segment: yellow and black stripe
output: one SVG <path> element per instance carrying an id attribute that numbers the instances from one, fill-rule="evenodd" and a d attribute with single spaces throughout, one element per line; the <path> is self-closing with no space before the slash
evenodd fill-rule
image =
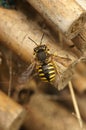
<path id="1" fill-rule="evenodd" d="M 38 66 L 38 72 L 39 76 L 42 80 L 46 82 L 50 82 L 54 80 L 55 78 L 55 69 L 52 63 L 50 62 L 46 63 L 42 63 L 44 64 Z"/>

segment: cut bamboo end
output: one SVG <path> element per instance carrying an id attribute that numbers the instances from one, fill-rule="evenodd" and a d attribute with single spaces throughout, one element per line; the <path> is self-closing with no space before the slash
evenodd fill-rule
<path id="1" fill-rule="evenodd" d="M 85 24 L 82 28 L 80 32 L 73 40 L 73 41 L 77 47 L 82 53 L 82 54 L 86 56 L 86 23 Z M 76 0 L 79 5 L 86 11 L 86 0 Z M 85 20 L 86 21 L 86 17 Z"/>
<path id="2" fill-rule="evenodd" d="M 2 92 L 0 90 L 0 129 L 3 130 L 18 130 L 20 126 L 23 122 L 25 117 L 25 113 L 27 113 L 25 111 L 21 106 L 14 102 L 7 96 Z"/>
<path id="3" fill-rule="evenodd" d="M 84 9 L 75 1 L 77 0 L 57 0 L 59 1 L 55 0 L 52 1 L 48 0 L 27 0 L 41 15 L 45 18 L 49 25 L 50 24 L 57 32 L 58 28 L 64 35 L 70 39 L 74 38 L 80 31 L 84 24 L 86 19 L 86 13 Z"/>
<path id="4" fill-rule="evenodd" d="M 81 31 L 73 40 L 74 43 L 77 47 L 82 53 L 85 57 L 86 55 L 86 23 Z"/>

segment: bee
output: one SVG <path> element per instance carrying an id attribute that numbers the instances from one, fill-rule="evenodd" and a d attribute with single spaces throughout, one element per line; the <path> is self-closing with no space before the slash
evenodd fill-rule
<path id="1" fill-rule="evenodd" d="M 48 47 L 46 46 L 48 45 L 42 44 L 42 41 L 44 36 L 44 32 L 43 34 L 39 45 L 32 39 L 29 37 L 28 37 L 31 41 L 35 43 L 36 47 L 34 49 L 34 57 L 35 55 L 33 62 L 32 62 L 24 73 L 23 72 L 20 78 L 19 77 L 19 82 L 21 82 L 21 83 L 26 79 L 30 78 L 30 76 L 32 73 L 34 69 L 35 69 L 37 73 L 41 80 L 43 80 L 45 82 L 49 82 L 51 83 L 55 80 L 56 74 L 61 75 L 59 74 L 60 72 L 60 68 L 54 63 L 57 62 L 58 62 L 64 65 L 63 61 L 66 63 L 65 61 L 67 61 L 67 59 L 63 57 L 57 56 L 53 54 L 51 54 Z"/>

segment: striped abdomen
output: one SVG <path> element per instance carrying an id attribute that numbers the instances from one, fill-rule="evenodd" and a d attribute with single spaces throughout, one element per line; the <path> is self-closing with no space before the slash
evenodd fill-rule
<path id="1" fill-rule="evenodd" d="M 55 78 L 55 69 L 52 63 L 50 62 L 48 63 L 43 63 L 42 65 L 38 66 L 38 73 L 41 79 L 45 81 L 46 83 L 46 81 L 49 82 L 53 81 Z"/>

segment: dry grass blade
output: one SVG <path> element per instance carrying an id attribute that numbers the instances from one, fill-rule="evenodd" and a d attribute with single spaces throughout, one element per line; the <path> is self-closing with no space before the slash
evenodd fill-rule
<path id="1" fill-rule="evenodd" d="M 69 85 L 69 88 L 71 95 L 74 107 L 77 119 L 78 119 L 79 123 L 81 128 L 83 128 L 83 122 L 81 118 L 80 112 L 78 106 L 74 92 L 73 87 L 71 81 L 69 81 L 68 85 L 69 83 L 68 87 Z"/>

